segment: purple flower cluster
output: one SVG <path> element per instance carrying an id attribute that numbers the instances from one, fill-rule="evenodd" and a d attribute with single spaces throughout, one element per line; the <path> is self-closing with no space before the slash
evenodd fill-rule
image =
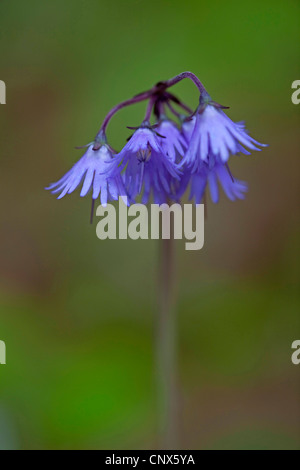
<path id="1" fill-rule="evenodd" d="M 59 193 L 58 199 L 72 193 L 82 182 L 81 197 L 91 192 L 94 200 L 100 197 L 100 202 L 104 206 L 111 200 L 116 200 L 119 196 L 126 197 L 129 204 L 136 202 L 140 197 L 143 205 L 152 199 L 154 203 L 161 204 L 170 200 L 179 201 L 190 185 L 190 197 L 199 205 L 208 186 L 212 202 L 216 203 L 219 199 L 219 186 L 230 200 L 243 199 L 247 188 L 247 184 L 234 178 L 229 170 L 228 161 L 230 155 L 243 154 L 250 154 L 250 150 L 261 150 L 265 145 L 258 142 L 249 136 L 242 122 L 235 123 L 223 111 L 224 107 L 212 100 L 201 83 L 195 75 L 189 72 L 185 72 L 169 80 L 158 84 L 150 90 L 122 103 L 111 110 L 105 119 L 93 143 L 89 145 L 83 157 L 58 181 L 47 187 L 54 193 Z M 136 128 L 126 144 L 119 153 L 114 152 L 107 143 L 105 132 L 109 120 L 119 109 L 143 100 L 149 100 L 146 115 L 140 126 Z M 200 92 L 199 104 L 194 113 L 167 89 L 184 78 L 190 78 L 197 86 Z M 189 114 L 183 115 L 173 108 L 174 103 Z M 154 110 L 155 122 L 151 126 L 150 119 Z"/>

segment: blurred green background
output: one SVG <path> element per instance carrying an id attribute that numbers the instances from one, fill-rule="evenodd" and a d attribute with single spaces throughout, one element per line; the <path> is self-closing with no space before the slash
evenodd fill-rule
<path id="1" fill-rule="evenodd" d="M 245 120 L 253 138 L 270 144 L 264 152 L 230 160 L 234 175 L 249 182 L 250 190 L 245 201 L 232 203 L 223 197 L 218 205 L 208 204 L 204 247 L 200 252 L 184 251 L 184 242 L 177 242 L 180 400 L 180 448 L 190 449 L 299 449 L 300 437 L 299 368 L 291 363 L 291 343 L 300 336 L 299 321 L 299 107 L 291 103 L 291 83 L 300 77 L 299 42 L 300 5 L 298 1 L 216 1 L 66 0 L 62 1 L 0 1 L 1 78 L 7 85 L 7 104 L 0 106 L 1 203 L 0 337 L 7 345 L 7 365 L 0 366 L 0 448 L 5 449 L 128 449 L 157 447 L 157 415 L 153 342 L 156 322 L 158 247 L 157 241 L 100 241 L 89 222 L 90 200 L 76 193 L 59 201 L 43 188 L 63 175 L 83 153 L 73 147 L 91 142 L 108 110 L 118 102 L 188 69 L 198 75 L 216 101 L 229 106 L 228 115 L 235 120 Z M 119 150 L 128 134 L 127 125 L 138 125 L 145 111 L 144 104 L 120 112 L 109 128 L 110 143 Z M 197 92 L 189 80 L 173 88 L 192 108 L 196 106 Z"/>

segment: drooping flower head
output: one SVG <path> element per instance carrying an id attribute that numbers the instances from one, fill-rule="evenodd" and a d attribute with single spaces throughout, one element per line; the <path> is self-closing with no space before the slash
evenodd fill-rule
<path id="1" fill-rule="evenodd" d="M 81 159 L 58 181 L 49 185 L 46 189 L 51 190 L 52 193 L 60 193 L 57 198 L 60 199 L 66 195 L 71 193 L 83 182 L 80 196 L 83 197 L 87 195 L 91 189 L 93 199 L 97 199 L 100 196 L 101 205 L 106 206 L 108 200 L 117 200 L 119 196 L 126 196 L 126 192 L 123 183 L 121 175 L 115 172 L 113 176 L 108 174 L 109 164 L 113 157 L 111 149 L 106 145 L 102 145 L 94 151 L 94 144 L 90 144 Z"/>
<path id="2" fill-rule="evenodd" d="M 188 149 L 181 164 L 192 168 L 192 171 L 196 171 L 201 166 L 201 162 L 208 162 L 210 156 L 214 157 L 216 161 L 226 163 L 231 153 L 233 155 L 241 152 L 249 155 L 249 151 L 244 148 L 244 146 L 251 150 L 262 150 L 256 146 L 266 146 L 251 138 L 246 131 L 243 123 L 235 123 L 228 117 L 222 109 L 223 107 L 212 101 L 210 97 L 204 97 L 198 108 L 194 117 L 187 125 L 186 133 L 189 139 Z"/>
<path id="3" fill-rule="evenodd" d="M 152 191 L 155 203 L 162 203 L 166 201 L 170 193 L 170 179 L 174 178 L 179 179 L 178 170 L 174 161 L 164 152 L 161 142 L 164 138 L 157 133 L 155 129 L 146 124 L 144 124 L 137 129 L 131 137 L 128 142 L 117 156 L 113 165 L 114 169 L 121 163 L 120 169 L 126 167 L 123 177 L 124 183 L 130 200 L 134 200 L 138 194 L 143 194 L 142 202 L 147 203 Z"/>

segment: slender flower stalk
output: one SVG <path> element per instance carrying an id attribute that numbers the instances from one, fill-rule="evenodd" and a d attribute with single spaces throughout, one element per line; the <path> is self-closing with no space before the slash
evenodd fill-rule
<path id="1" fill-rule="evenodd" d="M 145 124 L 146 123 L 150 122 L 151 114 L 152 114 L 153 106 L 155 101 L 154 97 L 151 97 L 149 100 L 147 107 L 146 112 L 144 119 Z"/>
<path id="2" fill-rule="evenodd" d="M 112 108 L 106 116 L 94 140 L 94 150 L 98 150 L 104 142 L 106 144 L 106 129 L 112 117 L 118 112 L 122 109 L 126 107 L 140 102 L 150 98 L 151 96 L 151 91 L 147 92 L 144 92 L 130 99 L 124 101 Z"/>
<path id="3" fill-rule="evenodd" d="M 159 266 L 159 298 L 157 324 L 157 379 L 159 426 L 159 446 L 163 449 L 176 449 L 179 444 L 179 409 L 177 359 L 177 318 L 175 289 L 176 287 L 176 273 L 174 256 L 175 254 L 175 246 L 174 239 L 160 239 Z"/>
<path id="4" fill-rule="evenodd" d="M 209 96 L 205 88 L 201 82 L 196 75 L 191 72 L 184 72 L 164 82 L 160 82 L 155 86 L 151 89 L 145 92 L 139 94 L 130 99 L 124 101 L 112 108 L 105 118 L 97 135 L 95 141 L 97 141 L 97 137 L 103 138 L 102 137 L 105 133 L 106 129 L 109 122 L 114 115 L 123 108 L 134 104 L 150 98 L 150 102 L 153 101 L 153 97 L 158 91 L 160 87 L 164 90 L 173 86 L 182 80 L 188 78 L 192 80 L 200 91 L 200 93 L 206 96 Z M 190 108 L 183 104 L 184 103 L 179 102 L 179 105 L 189 112 Z M 175 97 L 170 95 L 171 99 Z"/>
<path id="5" fill-rule="evenodd" d="M 184 72 L 170 79 L 165 82 L 166 88 L 169 88 L 186 78 L 188 78 L 193 81 L 193 82 L 197 87 L 199 91 L 202 95 L 209 96 L 209 95 L 201 81 L 200 81 L 196 75 L 191 72 Z"/>
<path id="6" fill-rule="evenodd" d="M 176 111 L 170 102 L 167 102 L 167 106 L 171 112 L 172 113 L 180 120 L 181 116 L 179 112 Z"/>

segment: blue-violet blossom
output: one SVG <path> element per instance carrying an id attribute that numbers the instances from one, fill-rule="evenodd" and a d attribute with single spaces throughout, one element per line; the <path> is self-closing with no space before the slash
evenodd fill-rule
<path id="1" fill-rule="evenodd" d="M 115 172 L 113 176 L 108 173 L 109 164 L 113 158 L 112 153 L 108 146 L 102 145 L 98 150 L 93 150 L 93 144 L 90 144 L 85 153 L 79 161 L 58 181 L 49 185 L 48 189 L 53 193 L 59 193 L 58 200 L 66 195 L 72 193 L 79 185 L 83 181 L 82 189 L 79 196 L 85 197 L 91 189 L 92 191 L 92 198 L 96 199 L 100 196 L 101 205 L 106 206 L 108 200 L 117 200 L 119 196 L 126 196 L 126 192 L 124 186 L 121 175 Z"/>
<path id="2" fill-rule="evenodd" d="M 179 172 L 175 163 L 170 156 L 165 153 L 162 147 L 162 141 L 164 138 L 157 134 L 155 130 L 144 125 L 136 130 L 122 150 L 116 157 L 113 163 L 113 167 L 119 170 L 126 167 L 123 177 L 126 190 L 130 201 L 134 200 L 138 194 L 143 193 L 142 199 L 142 203 L 147 203 L 152 191 L 153 193 L 154 202 L 160 204 L 167 201 L 171 190 L 170 183 L 172 178 L 179 179 Z M 119 163 L 122 166 L 118 167 Z"/>
<path id="3" fill-rule="evenodd" d="M 196 171 L 203 161 L 208 162 L 209 156 L 213 156 L 221 163 L 225 163 L 231 154 L 243 153 L 250 154 L 243 146 L 253 150 L 261 150 L 256 146 L 266 146 L 258 142 L 248 135 L 242 123 L 235 123 L 219 108 L 212 104 L 208 104 L 200 107 L 190 124 L 190 128 L 193 125 L 192 131 L 190 135 L 188 149 L 181 164 L 191 167 L 193 171 Z"/>

